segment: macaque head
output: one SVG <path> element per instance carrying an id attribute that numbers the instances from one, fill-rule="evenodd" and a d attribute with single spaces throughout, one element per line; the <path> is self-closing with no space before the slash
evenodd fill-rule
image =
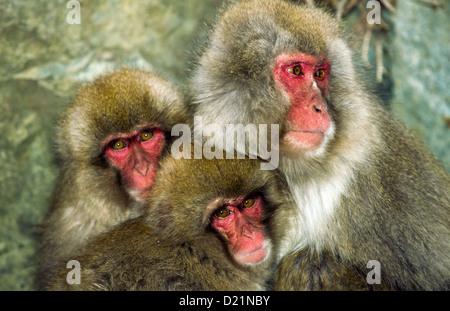
<path id="1" fill-rule="evenodd" d="M 166 158 L 157 176 L 157 180 L 147 203 L 149 208 L 147 220 L 148 224 L 156 230 L 161 238 L 179 240 L 191 239 L 203 235 L 213 234 L 218 235 L 226 247 L 228 253 L 235 262 L 242 265 L 257 265 L 270 262 L 274 257 L 274 235 L 272 231 L 272 217 L 278 208 L 285 204 L 286 197 L 283 189 L 279 188 L 275 172 L 260 170 L 259 160 L 239 159 L 220 160 L 216 159 L 206 159 L 176 160 L 172 158 Z"/>
<path id="2" fill-rule="evenodd" d="M 155 124 L 149 125 L 143 129 L 120 135 L 113 135 L 105 144 L 104 155 L 111 165 L 118 169 L 120 172 L 124 183 L 131 194 L 135 194 L 142 198 L 144 198 L 150 188 L 153 184 L 155 174 L 159 166 L 159 162 L 163 148 L 166 144 L 164 132 Z"/>
<path id="3" fill-rule="evenodd" d="M 327 91 L 328 78 L 330 69 L 330 64 L 326 56 L 318 57 L 302 54 L 282 54 L 276 57 L 276 64 L 274 68 L 274 79 L 278 88 L 286 92 L 290 102 L 290 108 L 288 111 L 285 123 L 285 132 L 283 138 L 282 144 L 287 148 L 300 151 L 305 150 L 314 150 L 320 147 L 324 143 L 326 134 L 333 130 L 325 98 Z"/>
<path id="4" fill-rule="evenodd" d="M 271 244 L 264 227 L 263 220 L 263 213 L 264 203 L 261 196 L 256 194 L 234 199 L 229 199 L 219 205 L 213 203 L 214 212 L 211 217 L 211 227 L 222 236 L 228 245 L 230 252 L 238 263 L 245 264 L 255 264 L 263 261 L 269 256 Z"/>
<path id="5" fill-rule="evenodd" d="M 95 169 L 116 170 L 120 177 L 120 181 L 129 194 L 136 199 L 141 200 L 147 195 L 148 191 L 153 184 L 155 173 L 159 167 L 159 162 L 171 141 L 170 132 L 173 125 L 180 123 L 189 124 L 189 118 L 179 94 L 168 82 L 157 76 L 138 70 L 123 69 L 99 78 L 80 89 L 59 128 L 58 139 L 63 157 L 69 158 L 80 165 Z"/>
<path id="6" fill-rule="evenodd" d="M 340 115 L 352 115 L 352 108 L 338 103 L 346 100 L 339 94 L 348 94 L 339 90 L 352 85 L 348 81 L 352 79 L 351 53 L 345 45 L 340 25 L 334 18 L 319 10 L 278 0 L 258 1 L 246 0 L 231 5 L 221 16 L 202 55 L 192 78 L 193 102 L 195 109 L 195 115 L 202 116 L 205 126 L 209 123 L 278 124 L 280 129 L 279 143 L 281 152 L 312 159 L 326 155 L 329 143 L 334 143 L 341 135 L 336 135 L 336 128 L 340 121 Z"/>

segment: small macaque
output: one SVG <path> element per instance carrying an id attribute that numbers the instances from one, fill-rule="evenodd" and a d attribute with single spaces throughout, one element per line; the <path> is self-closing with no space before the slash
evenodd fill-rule
<path id="1" fill-rule="evenodd" d="M 62 266 L 57 276 L 49 285 L 49 290 L 262 290 L 266 289 L 276 264 L 277 240 L 283 237 L 282 227 L 275 232 L 273 226 L 274 219 L 281 219 L 292 212 L 286 213 L 291 204 L 276 172 L 260 170 L 260 161 L 247 159 L 212 160 L 202 159 L 178 160 L 168 157 L 163 162 L 146 204 L 146 210 L 143 216 L 125 222 L 112 230 L 92 239 L 84 248 L 79 256 L 66 259 L 79 261 L 81 267 L 80 284 L 71 284 L 67 280 L 68 269 Z"/>
<path id="2" fill-rule="evenodd" d="M 56 140 L 61 162 L 61 172 L 54 191 L 50 209 L 42 225 L 42 238 L 39 257 L 38 285 L 44 288 L 47 278 L 62 264 L 61 259 L 74 254 L 91 238 L 130 218 L 140 215 L 143 202 L 152 186 L 160 162 L 168 152 L 173 139 L 170 134 L 172 126 L 179 123 L 189 124 L 190 118 L 181 96 L 170 83 L 155 75 L 140 70 L 128 69 L 121 69 L 103 76 L 81 87 L 68 107 L 57 129 Z"/>

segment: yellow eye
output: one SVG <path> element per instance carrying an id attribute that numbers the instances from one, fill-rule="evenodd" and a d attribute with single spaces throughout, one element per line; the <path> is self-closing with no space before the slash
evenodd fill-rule
<path id="1" fill-rule="evenodd" d="M 251 198 L 247 199 L 243 202 L 243 207 L 245 208 L 249 208 L 253 206 L 255 202 L 255 200 Z"/>
<path id="2" fill-rule="evenodd" d="M 325 74 L 325 69 L 318 69 L 315 73 L 315 77 L 320 78 L 324 78 Z"/>
<path id="3" fill-rule="evenodd" d="M 224 218 L 230 215 L 230 211 L 228 209 L 224 208 L 221 209 L 215 212 L 215 216 L 219 218 Z"/>
<path id="4" fill-rule="evenodd" d="M 303 73 L 300 66 L 296 65 L 298 66 L 294 66 L 287 69 L 288 72 L 297 76 L 303 75 Z"/>
<path id="5" fill-rule="evenodd" d="M 145 141 L 149 140 L 153 137 L 153 133 L 150 131 L 145 131 L 141 133 L 140 137 L 141 141 Z"/>
<path id="6" fill-rule="evenodd" d="M 116 140 L 112 142 L 111 141 L 110 147 L 115 150 L 120 150 L 127 146 L 126 145 L 124 141 L 120 140 Z"/>

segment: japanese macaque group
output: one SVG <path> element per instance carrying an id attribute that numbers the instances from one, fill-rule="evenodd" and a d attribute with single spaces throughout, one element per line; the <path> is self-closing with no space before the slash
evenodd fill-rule
<path id="1" fill-rule="evenodd" d="M 387 111 L 370 89 L 354 61 L 346 33 L 339 21 L 320 9 L 280 0 L 234 0 L 222 11 L 210 33 L 208 43 L 202 47 L 189 79 L 187 101 L 165 80 L 139 71 L 125 70 L 106 76 L 81 89 L 60 125 L 57 139 L 63 159 L 61 177 L 55 191 L 52 209 L 44 224 L 43 262 L 55 262 L 54 258 L 77 259 L 81 264 L 83 281 L 79 286 L 65 283 L 65 263 L 46 275 L 48 289 L 167 290 L 450 290 L 450 178 L 448 173 L 422 143 Z M 167 151 L 172 141 L 169 130 L 177 123 L 193 124 L 194 116 L 200 116 L 204 127 L 213 124 L 273 125 L 279 125 L 279 164 L 276 170 L 260 170 L 260 163 L 269 160 L 248 144 L 225 145 L 223 136 L 205 137 L 205 141 L 247 155 L 246 159 L 209 159 L 175 160 Z M 381 284 L 367 283 L 367 263 L 374 260 L 381 264 Z"/>

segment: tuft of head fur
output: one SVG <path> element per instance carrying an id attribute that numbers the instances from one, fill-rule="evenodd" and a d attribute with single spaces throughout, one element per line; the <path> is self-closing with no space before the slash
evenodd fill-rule
<path id="1" fill-rule="evenodd" d="M 73 100 L 72 104 L 68 107 L 62 120 L 59 125 L 57 134 L 58 150 L 63 158 L 88 163 L 96 159 L 102 154 L 105 141 L 109 136 L 128 133 L 135 130 L 139 130 L 150 123 L 158 126 L 165 132 L 170 132 L 173 125 L 180 123 L 189 124 L 189 116 L 184 105 L 182 96 L 169 82 L 154 74 L 150 74 L 142 70 L 124 68 L 104 75 L 80 88 Z"/>

